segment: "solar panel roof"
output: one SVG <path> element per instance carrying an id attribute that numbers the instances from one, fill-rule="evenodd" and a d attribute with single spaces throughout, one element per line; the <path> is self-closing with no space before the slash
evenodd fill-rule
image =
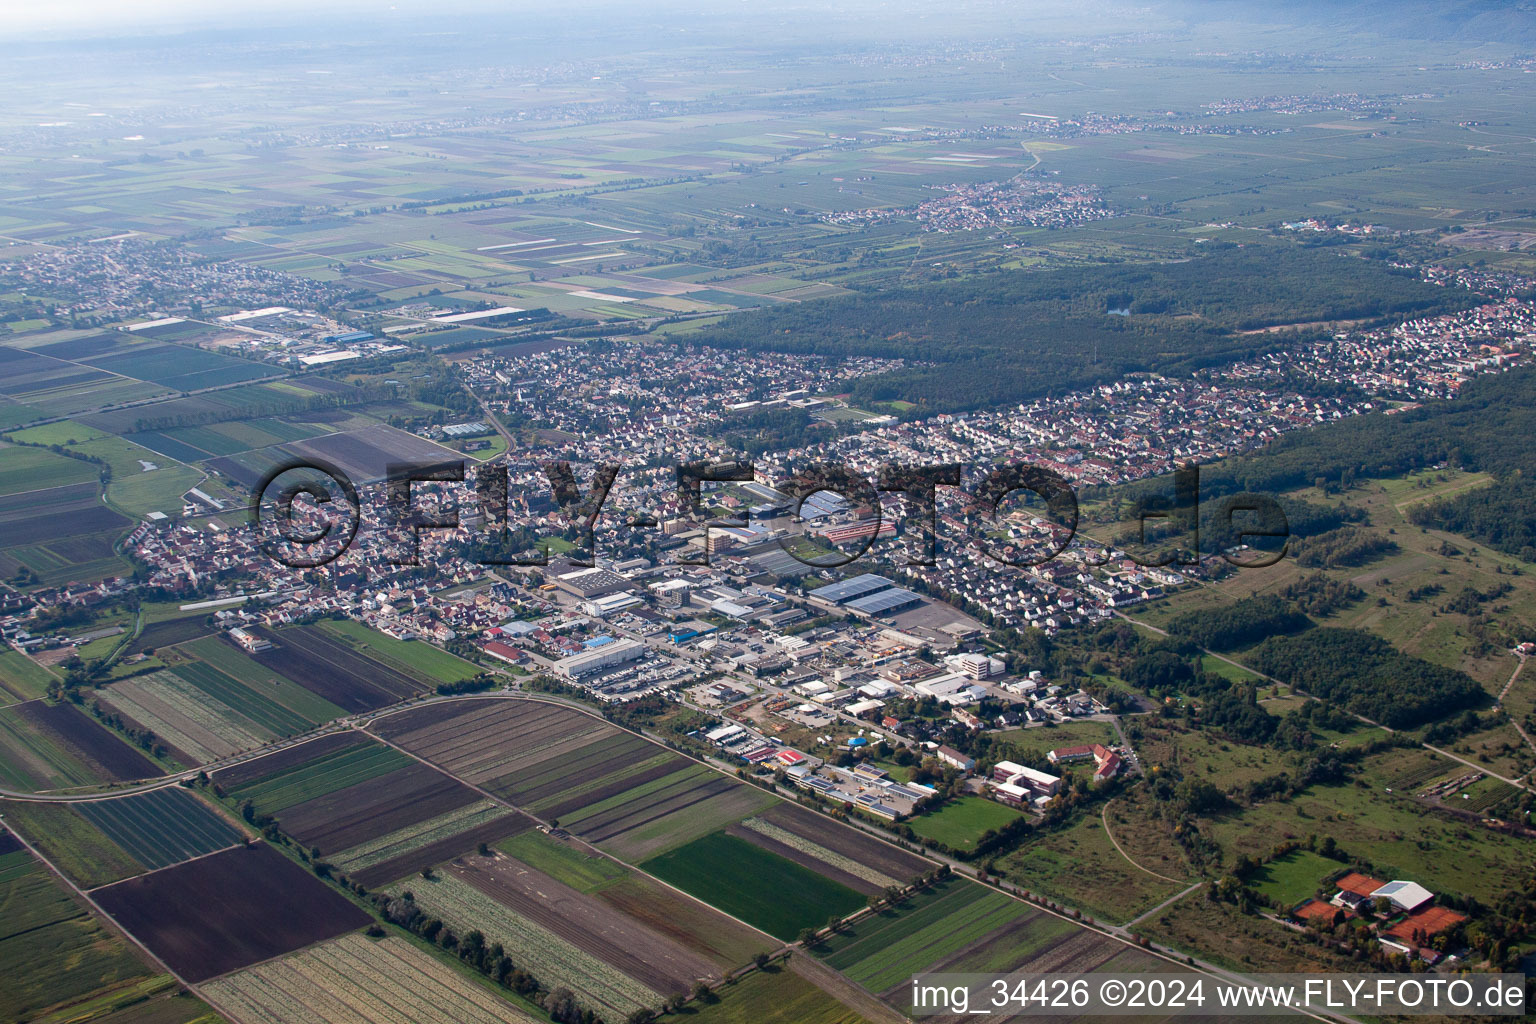
<path id="1" fill-rule="evenodd" d="M 822 587 L 814 591 L 814 596 L 835 603 L 840 603 L 893 586 L 892 581 L 884 577 L 872 574 L 862 574 L 858 576 Z"/>

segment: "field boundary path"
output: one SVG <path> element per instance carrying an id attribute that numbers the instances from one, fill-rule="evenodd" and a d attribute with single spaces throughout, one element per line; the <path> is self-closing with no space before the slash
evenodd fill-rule
<path id="1" fill-rule="evenodd" d="M 1129 928 L 1158 913 L 1174 903 L 1178 902 L 1204 885 L 1206 881 L 1202 879 L 1196 882 L 1148 910 L 1125 923 L 1122 927 Z"/>
<path id="2" fill-rule="evenodd" d="M 1497 700 L 1502 703 L 1507 694 L 1516 682 L 1524 667 L 1526 662 L 1526 655 L 1518 653 L 1516 653 L 1517 665 L 1509 678 L 1502 688 L 1498 695 Z"/>
<path id="3" fill-rule="evenodd" d="M 1187 881 L 1186 879 L 1176 879 L 1156 872 L 1140 864 L 1123 849 L 1113 835 L 1107 816 L 1108 807 L 1113 801 L 1113 797 L 1104 804 L 1101 813 L 1101 821 L 1106 835 L 1118 853 L 1129 863 L 1134 867 L 1154 877 L 1177 884 Z"/>

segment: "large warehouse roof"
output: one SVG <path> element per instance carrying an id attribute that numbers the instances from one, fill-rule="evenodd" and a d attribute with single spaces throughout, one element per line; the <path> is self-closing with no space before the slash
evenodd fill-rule
<path id="1" fill-rule="evenodd" d="M 839 604 L 894 586 L 892 581 L 882 576 L 871 574 L 863 574 L 855 577 L 816 589 L 812 594 L 817 598 Z"/>
<path id="2" fill-rule="evenodd" d="M 865 614 L 876 615 L 905 608 L 921 602 L 923 598 L 916 593 L 902 588 L 892 588 L 851 600 L 845 603 L 845 607 Z"/>

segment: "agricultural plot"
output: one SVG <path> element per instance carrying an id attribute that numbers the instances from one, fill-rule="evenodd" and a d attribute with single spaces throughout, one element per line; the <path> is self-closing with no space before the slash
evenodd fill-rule
<path id="1" fill-rule="evenodd" d="M 256 627 L 254 631 L 272 644 L 273 648 L 251 655 L 255 662 L 273 670 L 348 712 L 374 710 L 417 694 L 427 687 L 427 682 L 360 655 L 347 645 L 312 627 L 299 626 L 277 631 Z"/>
<path id="2" fill-rule="evenodd" d="M 102 691 L 99 701 L 139 727 L 151 731 L 166 744 L 179 762 L 190 767 L 221 759 L 240 751 L 258 747 L 277 735 L 262 728 L 175 672 L 160 671 L 118 682 Z"/>
<path id="3" fill-rule="evenodd" d="M 682 945 L 613 910 L 608 904 L 582 893 L 513 858 L 494 853 L 488 857 L 467 854 L 450 865 L 446 870 L 517 914 L 548 929 L 659 994 L 688 991 L 694 981 L 722 977 L 713 964 Z"/>
<path id="4" fill-rule="evenodd" d="M 0 429 L 16 427 L 43 417 L 44 413 L 36 407 L 16 401 L 0 394 Z"/>
<path id="5" fill-rule="evenodd" d="M 854 981 L 873 992 L 882 993 L 907 981 L 913 974 L 924 971 L 1013 922 L 1032 914 L 1027 906 L 1003 894 L 952 875 L 942 881 L 877 914 L 858 921 L 817 944 L 812 951 Z"/>
<path id="6" fill-rule="evenodd" d="M 1005 940 L 1016 944 L 1014 956 L 993 948 L 990 962 L 1019 964 L 1013 967 L 979 967 L 960 961 L 933 969 L 957 973 L 1093 973 L 1138 974 L 1171 969 L 1167 961 L 1125 943 L 1054 918 L 1034 920 L 1024 919 L 1015 924 Z M 885 1003 L 908 1017 L 913 1015 L 911 984 L 905 981 L 888 990 L 882 999 Z M 974 1015 L 942 1014 L 924 1018 L 937 1024 L 956 1024 L 975 1019 Z M 1087 1024 L 1105 1019 L 1103 1014 L 1053 1017 L 1058 1021 Z M 1141 1020 L 1179 1020 L 1179 1015 L 1142 1015 Z M 1037 935 L 1030 925 L 1045 925 L 1044 935 Z"/>
<path id="7" fill-rule="evenodd" d="M 379 734 L 471 783 L 573 832 L 631 863 L 699 837 L 778 803 L 774 796 L 744 785 L 583 712 L 535 700 L 469 700 L 403 712 L 378 722 Z"/>
<path id="8" fill-rule="evenodd" d="M 843 917 L 865 904 L 864 898 L 856 891 L 789 860 L 722 832 L 714 833 L 642 863 L 641 869 L 773 936 L 789 942 L 804 927 L 821 927 L 832 917 Z"/>
<path id="9" fill-rule="evenodd" d="M 41 697 L 46 693 L 48 684 L 58 678 L 54 673 L 33 661 L 23 652 L 12 650 L 0 651 L 0 701 L 9 696 L 10 701 L 24 701 Z"/>
<path id="10" fill-rule="evenodd" d="M 625 733 L 599 719 L 553 703 L 532 701 L 467 699 L 440 703 L 391 715 L 376 722 L 373 728 L 380 736 L 470 782 L 531 810 L 530 789 L 515 784 L 520 773 L 532 773 L 544 762 L 559 756 L 562 751 L 575 752 L 598 740 L 621 740 Z"/>
<path id="11" fill-rule="evenodd" d="M 594 717 L 547 701 L 466 699 L 403 712 L 376 723 L 379 734 L 447 771 L 549 821 L 553 821 L 631 863 L 710 833 L 778 802 L 770 795 L 726 777 Z"/>
<path id="12" fill-rule="evenodd" d="M 250 799 L 259 812 L 275 816 L 283 830 L 307 847 L 317 848 L 339 869 L 370 886 L 385 883 L 444 860 L 482 843 L 497 842 L 530 826 L 527 817 L 481 797 L 469 787 L 384 745 L 373 743 L 354 733 L 319 739 L 216 775 L 214 779 L 236 799 Z"/>
<path id="13" fill-rule="evenodd" d="M 695 952 L 719 968 L 737 968 L 763 948 L 764 941 L 759 934 L 696 901 L 680 898 L 676 892 L 573 839 L 561 839 L 530 829 L 495 845 L 497 850 L 580 893 L 591 895 L 624 917 Z"/>
<path id="14" fill-rule="evenodd" d="M 159 342 L 124 344 L 120 343 L 103 353 L 72 356 L 75 362 L 124 377 L 151 382 L 179 391 L 193 391 L 275 376 L 281 372 L 279 368 L 234 357 L 210 350 Z M 92 339 L 78 339 L 64 344 L 78 347 Z M 107 335 L 116 342 L 122 335 Z"/>
<path id="15" fill-rule="evenodd" d="M 172 399 L 131 408 L 89 413 L 78 418 L 80 422 L 108 434 L 127 435 L 176 429 L 182 424 L 241 420 L 301 412 L 303 404 L 321 394 L 347 395 L 354 390 L 346 385 L 320 379 L 244 385 L 213 393 Z M 145 442 L 144 446 L 158 451 L 154 444 Z M 164 453 L 182 459 L 174 450 Z"/>
<path id="16" fill-rule="evenodd" d="M 276 814 L 289 807 L 411 764 L 411 760 L 397 751 L 372 742 L 358 732 L 341 732 L 318 738 L 215 772 L 212 778 L 234 799 L 250 799 L 261 813 Z"/>
<path id="17" fill-rule="evenodd" d="M 91 1016 L 92 1024 L 223 1024 L 223 1019 L 204 1002 L 182 991 L 165 991 L 179 988 L 175 980 L 166 974 L 128 989 L 118 990 L 106 997 L 99 997 L 71 1009 L 82 1019 L 88 1013 L 104 1012 L 105 1016 Z M 63 1024 L 56 1020 L 49 1020 L 46 1024 Z"/>
<path id="18" fill-rule="evenodd" d="M 284 830 L 308 846 L 317 846 L 328 856 L 338 856 L 360 844 L 384 837 L 404 827 L 434 816 L 432 812 L 445 813 L 476 802 L 475 792 L 447 775 L 420 763 L 412 762 L 394 771 L 373 777 L 286 808 L 276 815 Z"/>
<path id="19" fill-rule="evenodd" d="M 418 462 L 429 463 L 460 460 L 461 454 L 405 431 L 382 424 L 373 425 L 254 450 L 238 458 L 233 456 L 212 460 L 207 466 L 245 487 L 253 486 L 260 478 L 264 466 L 287 459 L 318 459 L 335 466 L 358 485 L 384 479 L 391 462 Z"/>
<path id="20" fill-rule="evenodd" d="M 0 810 L 9 825 L 23 835 L 56 867 L 82 888 L 90 889 L 142 873 L 143 866 L 87 819 L 73 804 L 0 801 Z"/>
<path id="21" fill-rule="evenodd" d="M 780 842 L 795 848 L 824 864 L 842 868 L 881 888 L 892 884 L 906 885 L 933 865 L 926 859 L 791 803 L 781 802 L 742 824 L 763 835 L 776 837 Z M 848 861 L 856 864 L 859 870 L 849 866 Z M 778 835 L 779 830 L 790 835 Z"/>
<path id="22" fill-rule="evenodd" d="M 287 1024 L 299 1018 L 311 1024 L 374 1024 L 381 1021 L 410 1021 L 414 1024 L 534 1024 L 535 1019 L 438 962 L 403 939 L 392 937 L 377 942 L 352 934 L 287 957 L 255 966 L 203 986 L 212 998 L 252 1024 Z"/>
<path id="23" fill-rule="evenodd" d="M 169 395 L 170 391 L 161 385 L 108 374 L 101 374 L 92 379 L 91 375 L 82 374 L 71 379 L 61 375 L 52 386 L 20 395 L 28 405 L 33 406 L 42 417 L 71 417 L 110 405 L 125 403 L 135 403 Z"/>
<path id="24" fill-rule="evenodd" d="M 140 633 L 129 645 L 128 653 L 150 649 L 157 649 L 181 644 L 215 632 L 215 628 L 208 626 L 201 615 L 189 615 L 146 624 Z"/>
<path id="25" fill-rule="evenodd" d="M 424 641 L 396 639 L 356 621 L 348 619 L 326 619 L 317 624 L 318 628 L 333 637 L 347 643 L 364 656 L 383 663 L 404 674 L 441 683 L 453 683 L 471 679 L 481 671 L 477 666 Z"/>
<path id="26" fill-rule="evenodd" d="M 491 801 L 481 799 L 457 809 L 406 825 L 385 835 L 350 848 L 334 861 L 338 868 L 369 886 L 379 885 L 418 871 L 477 844 L 494 842 L 532 826 L 526 818 Z"/>
<path id="27" fill-rule="evenodd" d="M 0 446 L 0 495 L 8 495 L 94 481 L 98 475 L 98 469 L 89 463 L 59 455 L 45 449 L 17 446 Z"/>
<path id="28" fill-rule="evenodd" d="M 116 844 L 150 870 L 158 869 L 225 848 L 241 841 L 242 834 L 196 797 L 181 788 L 171 787 L 129 797 L 79 803 L 74 805 L 81 814 Z"/>
<path id="29" fill-rule="evenodd" d="M 121 437 L 109 437 L 84 442 L 71 446 L 67 451 L 107 463 L 111 470 L 111 478 L 106 487 L 106 497 L 108 504 L 133 519 L 139 519 L 153 512 L 175 516 L 180 510 L 184 493 L 201 482 L 204 476 L 200 471 L 173 461 Z"/>
<path id="30" fill-rule="evenodd" d="M 496 849 L 572 888 L 581 893 L 595 893 L 631 876 L 631 871 L 622 864 L 601 854 L 581 843 L 554 837 L 543 831 L 530 830 L 496 844 Z"/>
<path id="31" fill-rule="evenodd" d="M 99 485 L 93 481 L 13 494 L 0 498 L 0 575 L 13 576 L 24 566 L 35 574 L 39 583 L 46 586 L 69 582 L 87 582 L 125 573 L 127 564 L 115 555 L 114 542 L 131 526 L 130 520 L 98 501 Z"/>
<path id="32" fill-rule="evenodd" d="M 12 789 L 39 790 L 150 778 L 164 775 L 163 771 L 132 747 L 71 704 L 50 704 L 42 700 L 33 700 L 0 709 L 0 784 Z"/>
<path id="33" fill-rule="evenodd" d="M 550 987 L 563 986 L 572 989 L 606 1016 L 622 1019 L 637 1009 L 657 1006 L 666 992 L 659 993 L 614 966 L 587 946 L 620 960 L 619 951 L 608 939 L 572 924 L 562 925 L 559 932 L 508 907 L 456 874 L 444 873 L 431 880 L 411 879 L 409 889 L 422 911 L 442 920 L 459 935 L 478 928 L 490 943 L 500 942 L 513 960 Z M 623 958 L 637 969 L 644 966 L 636 957 Z M 491 887 L 493 883 L 483 879 L 480 884 Z"/>
<path id="34" fill-rule="evenodd" d="M 330 431 L 321 425 L 264 417 L 250 420 L 236 420 L 204 426 L 166 428 L 162 430 L 138 432 L 127 436 L 129 440 L 183 462 L 194 462 L 235 455 L 251 450 L 309 438 Z"/>
<path id="35" fill-rule="evenodd" d="M 264 737 L 280 737 L 303 731 L 318 723 L 294 711 L 265 694 L 243 684 L 215 668 L 200 662 L 182 662 L 172 669 L 173 674 L 196 689 L 205 701 L 228 710 L 226 717 L 232 720 L 248 722 L 251 730 Z"/>
<path id="36" fill-rule="evenodd" d="M 702 765 L 687 763 L 673 771 L 640 785 L 629 787 L 610 797 L 584 806 L 560 817 L 561 826 L 596 844 L 613 838 L 638 825 L 720 794 L 736 785 L 732 780 Z"/>
<path id="37" fill-rule="evenodd" d="M 767 970 L 753 972 L 739 982 L 722 990 L 718 1001 L 693 1008 L 689 1019 L 696 1024 L 868 1024 L 868 1020 L 792 970 L 776 965 Z"/>
<path id="38" fill-rule="evenodd" d="M 103 992 L 124 988 L 147 976 L 145 964 L 114 934 L 109 932 L 28 852 L 9 834 L 0 830 L 0 979 L 0 1019 L 11 1021 L 35 1020 L 51 1010 L 80 1002 Z"/>
<path id="39" fill-rule="evenodd" d="M 214 668 L 262 698 L 287 710 L 313 724 L 320 724 L 343 716 L 345 711 L 301 686 L 294 685 L 277 672 L 260 664 L 226 637 L 220 635 L 197 639 L 179 648 L 179 652 L 191 655 L 200 662 Z M 196 675 L 183 673 L 186 678 L 197 680 Z M 187 667 L 178 663 L 178 671 Z"/>
<path id="40" fill-rule="evenodd" d="M 97 903 L 182 977 L 196 983 L 368 925 L 370 916 L 263 842 L 248 847 L 240 847 L 99 889 L 92 894 Z M 218 906 L 219 914 L 208 914 L 209 906 Z"/>

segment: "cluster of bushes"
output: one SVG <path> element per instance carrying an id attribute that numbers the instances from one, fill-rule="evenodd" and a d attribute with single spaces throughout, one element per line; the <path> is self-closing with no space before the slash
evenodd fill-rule
<path id="1" fill-rule="evenodd" d="M 1347 607 L 1366 596 L 1363 590 L 1351 582 L 1332 578 L 1322 573 L 1310 573 L 1286 585 L 1277 592 L 1278 596 L 1291 603 L 1308 615 L 1322 617 Z"/>
<path id="2" fill-rule="evenodd" d="M 1387 537 L 1358 528 L 1345 526 L 1315 536 L 1292 539 L 1291 553 L 1299 565 L 1308 568 L 1341 568 L 1362 566 L 1397 551 L 1399 546 Z"/>

